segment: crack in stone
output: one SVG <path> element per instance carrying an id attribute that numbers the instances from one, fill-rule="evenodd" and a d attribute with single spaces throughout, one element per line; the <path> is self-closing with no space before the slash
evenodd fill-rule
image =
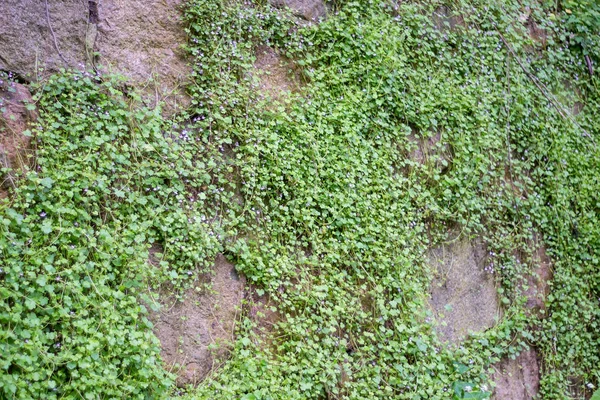
<path id="1" fill-rule="evenodd" d="M 88 3 L 88 8 L 89 12 L 88 17 L 88 21 L 93 24 L 98 24 L 99 20 L 98 1 L 96 0 L 89 0 Z"/>

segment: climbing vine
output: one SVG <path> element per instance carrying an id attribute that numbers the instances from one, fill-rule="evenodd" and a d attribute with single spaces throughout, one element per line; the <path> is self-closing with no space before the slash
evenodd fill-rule
<path id="1" fill-rule="evenodd" d="M 245 276 L 256 297 L 270 298 L 277 321 L 266 334 L 249 313 L 242 315 L 230 360 L 197 388 L 187 388 L 189 398 L 293 399 L 488 398 L 493 390 L 492 364 L 534 346 L 542 357 L 541 397 L 550 399 L 585 398 L 599 384 L 600 338 L 597 320 L 600 312 L 599 224 L 598 83 L 581 51 L 582 41 L 564 41 L 574 26 L 549 17 L 557 10 L 535 3 L 473 1 L 402 3 L 363 1 L 335 3 L 326 21 L 308 26 L 267 4 L 190 0 L 184 10 L 192 68 L 191 107 L 168 119 L 147 108 L 115 78 L 72 72 L 59 73 L 37 87 L 36 102 L 41 117 L 31 129 L 36 149 L 36 164 L 22 175 L 18 188 L 0 206 L 0 368 L 0 391 L 8 398 L 160 398 L 172 395 L 172 376 L 160 366 L 159 343 L 152 333 L 150 314 L 161 289 L 178 293 L 203 281 L 217 253 L 225 253 Z M 465 240 L 479 238 L 488 250 L 486 270 L 497 282 L 504 315 L 495 326 L 458 344 L 446 344 L 435 331 L 439 324 L 427 302 L 433 272 L 427 260 L 427 250 L 448 240 L 450 231 Z M 288 95 L 274 98 L 259 90 L 263 76 L 254 66 L 257 48 L 269 46 L 291 62 L 302 84 Z M 538 237 L 551 255 L 554 275 L 543 315 L 532 314 L 525 306 L 526 278 L 534 272 Z M 158 265 L 148 266 L 149 247 L 157 248 Z M 546 37 L 531 36 L 532 24 L 546 32 Z"/>

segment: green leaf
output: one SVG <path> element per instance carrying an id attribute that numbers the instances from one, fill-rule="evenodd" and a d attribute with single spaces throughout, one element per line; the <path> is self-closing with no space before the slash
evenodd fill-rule
<path id="1" fill-rule="evenodd" d="M 28 298 L 25 302 L 25 307 L 26 305 L 27 309 L 32 310 L 36 308 L 36 304 L 33 300 L 29 299 Z"/>
<path id="2" fill-rule="evenodd" d="M 40 180 L 40 184 L 47 188 L 51 188 L 54 182 L 51 178 L 47 177 Z"/>
<path id="3" fill-rule="evenodd" d="M 52 228 L 53 229 L 50 221 L 49 220 L 45 220 L 40 229 L 44 234 L 48 234 L 52 232 Z"/>

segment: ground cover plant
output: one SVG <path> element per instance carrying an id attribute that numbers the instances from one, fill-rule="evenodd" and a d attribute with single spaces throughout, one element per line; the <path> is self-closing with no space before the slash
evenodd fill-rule
<path id="1" fill-rule="evenodd" d="M 188 398 L 296 399 L 489 398 L 493 363 L 535 345 L 542 357 L 542 399 L 585 398 L 600 381 L 600 269 L 598 265 L 600 199 L 598 80 L 588 69 L 598 58 L 591 38 L 598 26 L 574 23 L 583 7 L 514 2 L 394 3 L 367 1 L 331 3 L 331 15 L 322 24 L 305 26 L 267 4 L 190 0 L 184 9 L 192 62 L 191 107 L 168 119 L 149 109 L 116 79 L 66 71 L 39 85 L 35 101 L 41 117 L 31 129 L 36 148 L 36 163 L 1 207 L 0 266 L 0 390 L 6 398 L 162 398 L 176 395 L 171 375 L 161 367 L 159 349 L 146 309 L 161 286 L 180 294 L 208 272 L 217 252 L 227 254 L 257 293 L 276 303 L 278 322 L 268 336 L 257 334 L 255 318 L 242 314 L 231 359 L 196 388 L 188 388 Z M 490 251 L 487 268 L 497 281 L 504 311 L 499 324 L 456 345 L 441 342 L 426 300 L 432 273 L 426 259 L 427 249 L 447 240 L 449 231 L 483 239 Z M 296 92 L 275 100 L 256 91 L 258 77 L 253 65 L 257 46 L 274 47 L 294 63 L 304 83 Z M 541 237 L 553 261 L 554 274 L 544 316 L 528 314 L 523 294 L 527 275 L 535 268 L 531 243 L 536 235 Z M 153 242 L 161 245 L 160 267 L 148 268 L 148 248 Z M 531 37 L 532 23 L 544 29 L 545 37 Z M 423 140 L 433 143 L 424 156 L 416 155 Z"/>

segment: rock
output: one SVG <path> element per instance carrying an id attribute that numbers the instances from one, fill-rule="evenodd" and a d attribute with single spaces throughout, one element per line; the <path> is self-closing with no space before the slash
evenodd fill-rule
<path id="1" fill-rule="evenodd" d="M 585 106 L 584 97 L 580 90 L 575 81 L 567 79 L 562 80 L 562 85 L 564 89 L 564 93 L 569 93 L 565 96 L 561 96 L 559 99 L 560 103 L 562 104 L 561 107 L 564 111 L 568 112 L 574 117 L 580 114 L 583 110 Z"/>
<path id="2" fill-rule="evenodd" d="M 299 75 L 294 73 L 294 68 L 290 61 L 281 56 L 273 49 L 267 46 L 259 46 L 256 52 L 256 60 L 254 64 L 254 68 L 258 81 L 258 88 L 259 92 L 265 94 L 270 99 L 281 100 L 287 95 L 298 90 L 300 86 L 300 79 Z"/>
<path id="3" fill-rule="evenodd" d="M 453 31 L 459 27 L 463 27 L 465 24 L 463 17 L 459 14 L 453 12 L 449 7 L 445 6 L 440 6 L 434 11 L 433 15 L 433 19 L 434 25 L 439 32 L 445 33 L 449 31 Z"/>
<path id="4" fill-rule="evenodd" d="M 233 341 L 235 324 L 240 312 L 245 283 L 244 279 L 238 276 L 233 265 L 226 260 L 224 256 L 220 255 L 216 257 L 211 293 L 199 293 L 194 290 L 187 291 L 184 302 L 177 302 L 170 306 L 164 306 L 162 311 L 153 317 L 155 321 L 154 332 L 161 344 L 161 355 L 168 371 L 175 367 L 173 371 L 178 375 L 177 384 L 181 386 L 198 383 L 216 366 L 216 362 L 227 355 L 230 343 Z M 210 350 L 214 346 L 218 347 L 214 350 Z"/>
<path id="5" fill-rule="evenodd" d="M 95 47 L 100 55 L 97 63 L 103 66 L 102 70 L 106 71 L 122 73 L 134 83 L 143 86 L 149 84 L 148 91 L 160 99 L 165 99 L 172 106 L 179 104 L 187 105 L 189 101 L 183 90 L 183 84 L 192 71 L 185 61 L 185 52 L 181 47 L 187 40 L 180 18 L 179 7 L 183 0 L 104 0 L 99 3 L 98 14 L 97 35 L 95 39 Z"/>
<path id="6" fill-rule="evenodd" d="M 269 0 L 270 4 L 278 8 L 289 8 L 294 15 L 310 22 L 318 22 L 324 20 L 327 13 L 327 9 L 325 3 L 321 0 Z"/>
<path id="7" fill-rule="evenodd" d="M 548 35 L 545 29 L 541 27 L 531 18 L 529 18 L 526 24 L 529 34 L 532 40 L 544 48 L 547 46 Z"/>
<path id="8" fill-rule="evenodd" d="M 532 244 L 533 252 L 533 272 L 527 276 L 527 288 L 524 293 L 527 299 L 526 306 L 533 314 L 541 315 L 545 308 L 545 301 L 546 297 L 549 292 L 549 283 L 552 278 L 552 264 L 550 258 L 547 254 L 544 246 L 536 235 Z"/>
<path id="9" fill-rule="evenodd" d="M 537 353 L 533 348 L 523 352 L 513 360 L 509 359 L 505 359 L 495 366 L 496 370 L 492 378 L 496 385 L 492 398 L 496 400 L 530 400 L 536 398 L 539 391 L 540 381 L 540 376 Z"/>
<path id="10" fill-rule="evenodd" d="M 37 118 L 37 113 L 27 109 L 26 104 L 33 104 L 32 96 L 25 86 L 14 82 L 4 81 L 0 83 L 0 168 L 24 169 L 29 165 L 28 154 L 31 138 L 23 134 L 27 129 L 29 123 Z M 0 172 L 0 198 L 6 197 L 7 193 L 6 189 L 14 186 L 15 175 L 12 171 L 5 174 Z"/>
<path id="11" fill-rule="evenodd" d="M 531 8 L 528 6 L 526 6 L 523 11 L 518 17 L 519 22 L 520 22 L 524 24 L 528 21 L 531 15 Z"/>
<path id="12" fill-rule="evenodd" d="M 13 71 L 28 81 L 37 80 L 38 74 L 37 67 L 45 68 L 47 72 L 52 72 L 67 66 L 81 68 L 85 66 L 85 38 L 88 25 L 88 16 L 87 1 L 75 0 L 1 0 L 0 5 L 0 69 L 7 71 Z"/>
<path id="13" fill-rule="evenodd" d="M 470 332 L 481 332 L 493 326 L 501 318 L 501 311 L 493 276 L 484 270 L 485 262 L 485 246 L 478 240 L 471 241 L 463 239 L 430 250 L 428 255 L 429 261 L 434 277 L 430 291 L 430 303 L 439 326 L 435 328 L 442 340 L 452 343 L 457 343 L 464 339 Z"/>
<path id="14" fill-rule="evenodd" d="M 410 144 L 410 152 L 407 157 L 416 163 L 429 166 L 443 173 L 448 168 L 452 161 L 450 145 L 446 142 L 442 141 L 442 135 L 440 131 L 433 132 L 429 132 L 425 135 L 419 134 L 416 128 L 411 127 L 411 132 L 407 138 Z"/>
<path id="15" fill-rule="evenodd" d="M 250 289 L 247 295 L 249 308 L 248 315 L 255 324 L 254 333 L 263 340 L 268 341 L 272 338 L 271 333 L 275 330 L 277 323 L 281 320 L 281 316 L 276 308 L 276 303 L 269 295 L 265 294 L 261 296 L 257 294 L 250 284 Z"/>
<path id="16" fill-rule="evenodd" d="M 0 5 L 0 70 L 13 71 L 25 80 L 32 81 L 38 78 L 38 67 L 44 68 L 44 74 L 55 72 L 64 67 L 83 69 L 102 66 L 100 70 L 104 72 L 114 72 L 122 74 L 134 85 L 146 88 L 146 94 L 155 100 L 162 99 L 172 102 L 187 104 L 188 100 L 181 89 L 181 84 L 190 71 L 185 61 L 180 47 L 185 41 L 185 34 L 179 19 L 178 7 L 182 0 L 105 0 L 101 1 L 55 0 L 45 0 L 1 0 Z"/>

